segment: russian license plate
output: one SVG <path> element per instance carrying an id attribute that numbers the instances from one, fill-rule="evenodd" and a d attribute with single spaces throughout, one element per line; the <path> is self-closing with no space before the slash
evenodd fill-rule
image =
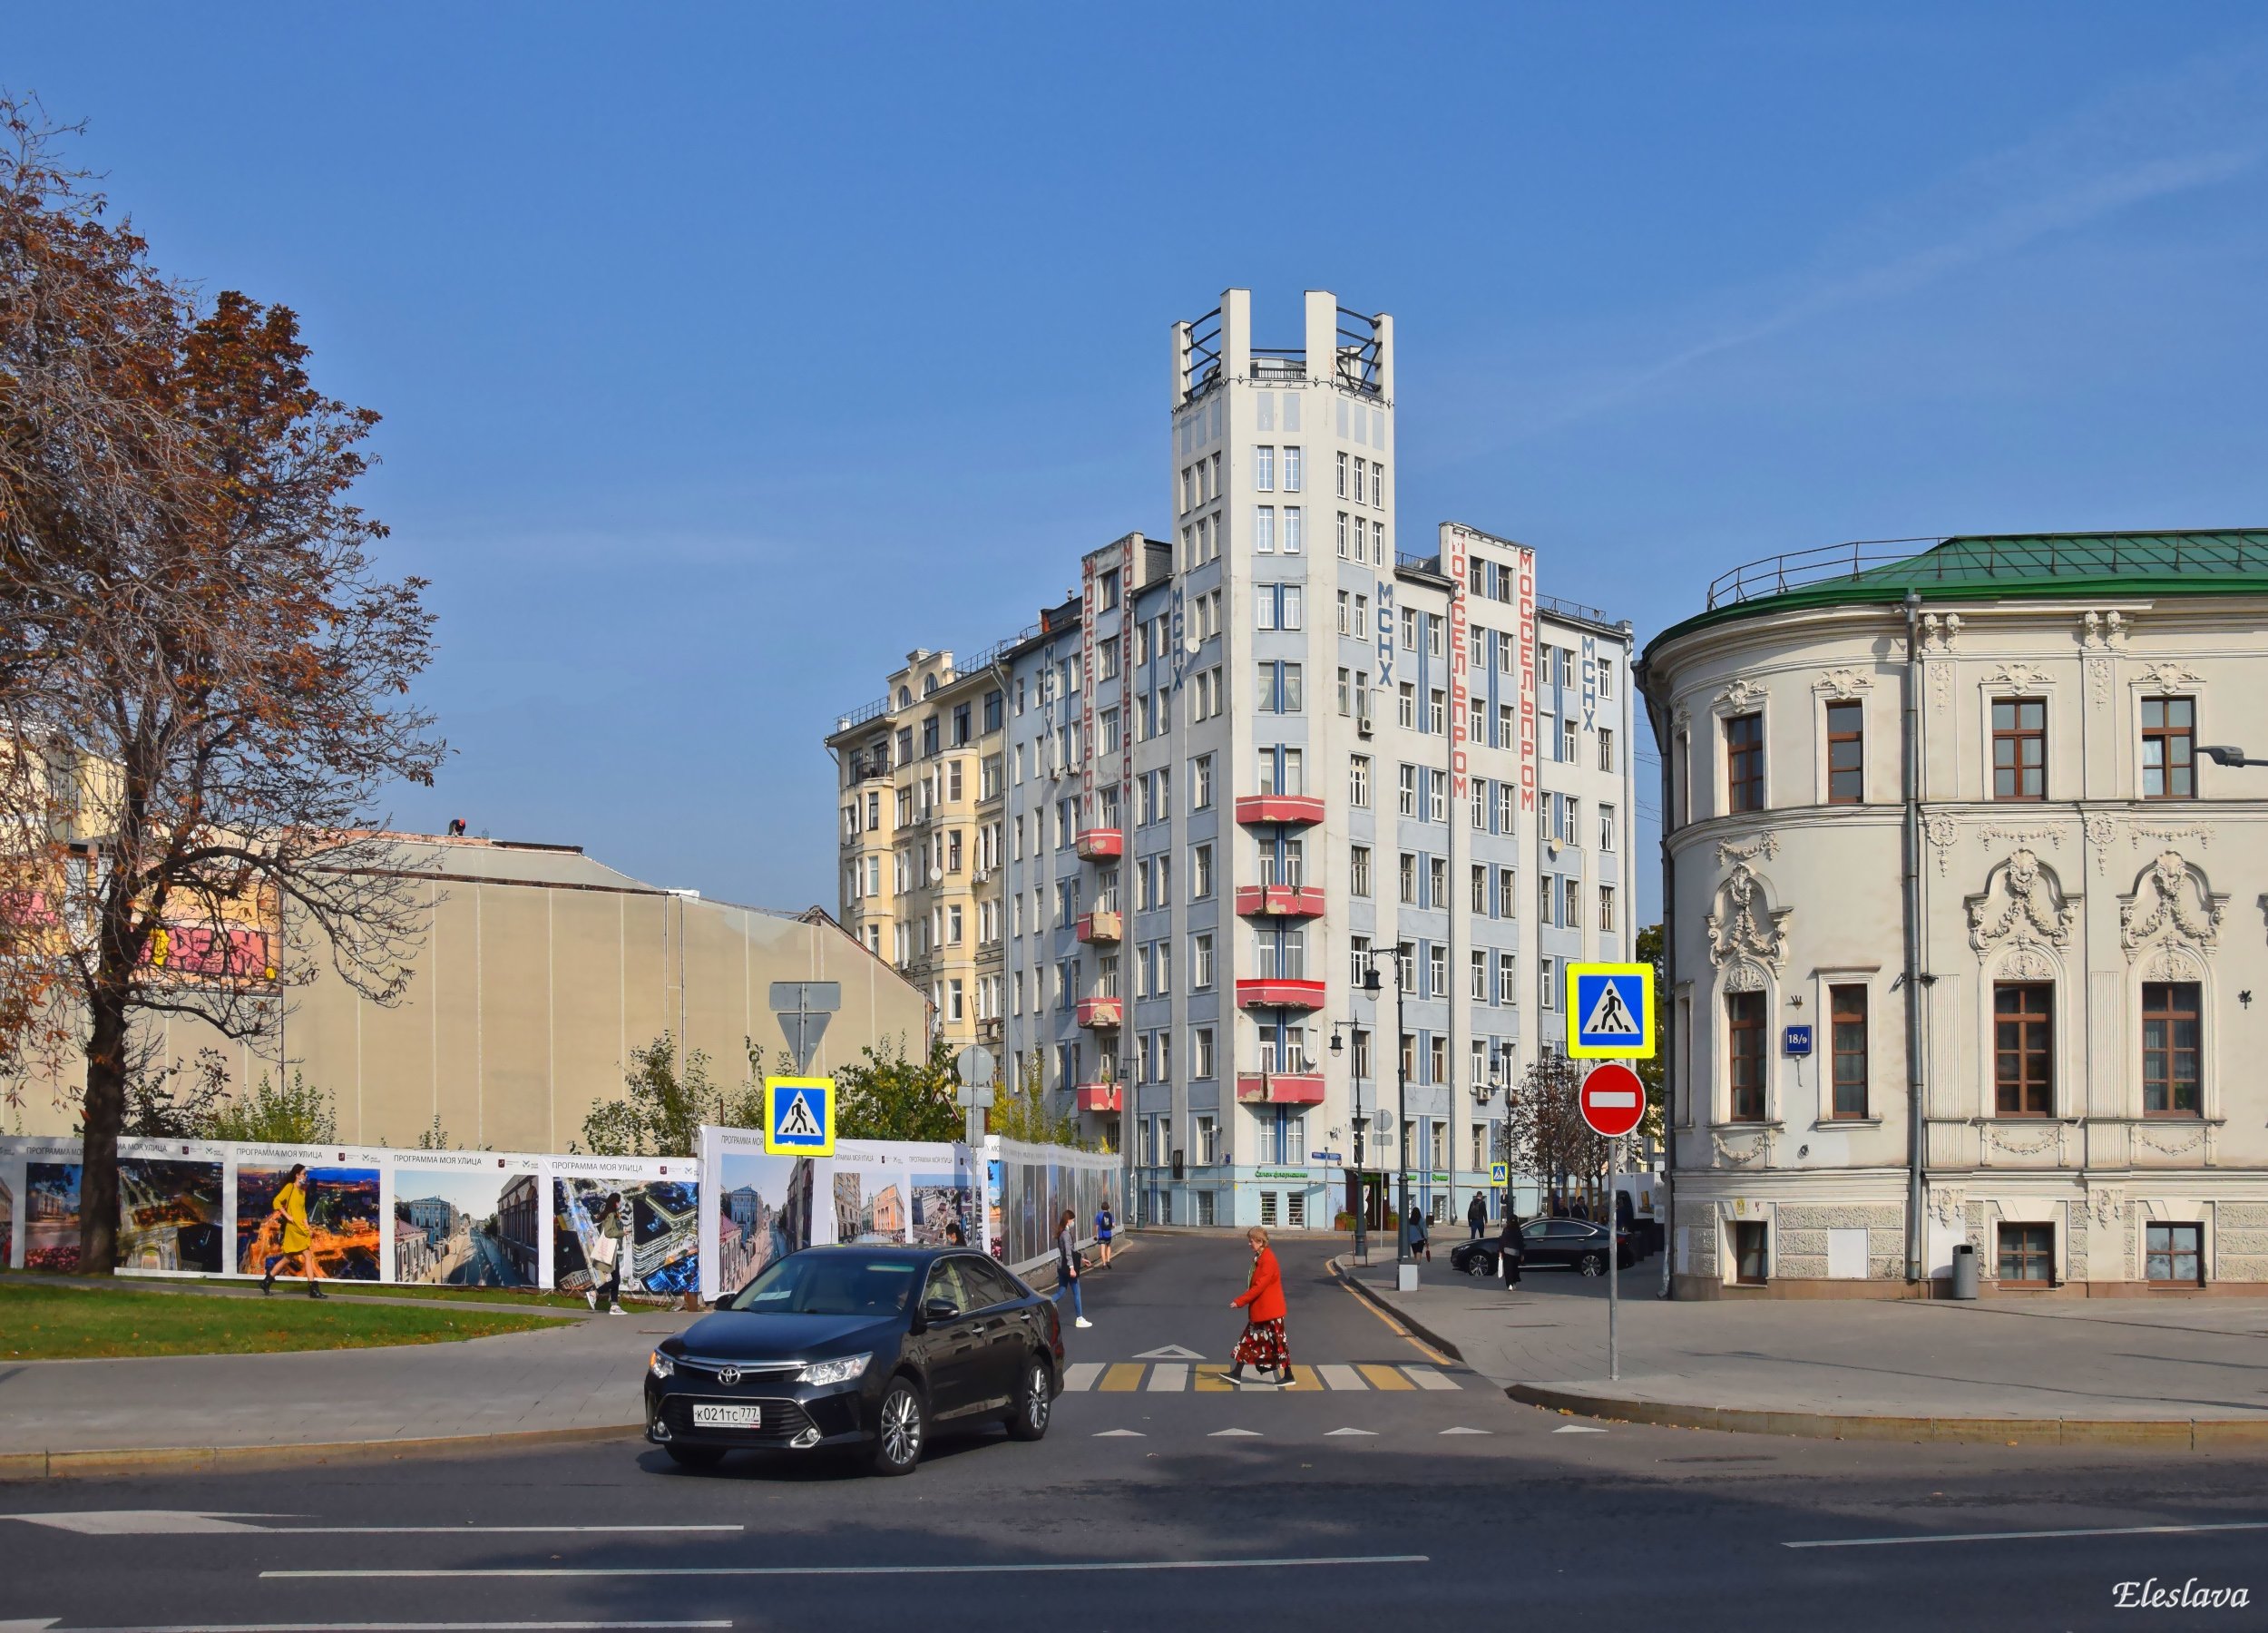
<path id="1" fill-rule="evenodd" d="M 695 1428 L 756 1428 L 760 1426 L 760 1408 L 753 1404 L 696 1403 L 692 1409 L 692 1419 Z"/>

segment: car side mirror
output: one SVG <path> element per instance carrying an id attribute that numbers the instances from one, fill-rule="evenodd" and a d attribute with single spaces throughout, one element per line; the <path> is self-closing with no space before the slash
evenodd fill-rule
<path id="1" fill-rule="evenodd" d="M 949 1323 L 956 1319 L 960 1313 L 956 1305 L 949 1299 L 934 1298 L 924 1301 L 922 1312 L 925 1325 L 934 1325 Z"/>

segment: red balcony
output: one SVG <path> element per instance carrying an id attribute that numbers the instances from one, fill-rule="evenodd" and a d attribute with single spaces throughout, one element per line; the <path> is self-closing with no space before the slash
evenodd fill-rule
<path id="1" fill-rule="evenodd" d="M 1115 828 L 1090 828 L 1080 834 L 1076 840 L 1076 852 L 1080 858 L 1091 861 L 1118 859 L 1123 855 L 1123 832 Z"/>
<path id="2" fill-rule="evenodd" d="M 1280 824 L 1308 826 L 1323 823 L 1325 817 L 1325 803 L 1321 797 L 1275 794 L 1238 797 L 1235 803 L 1236 820 L 1239 825 Z"/>
<path id="3" fill-rule="evenodd" d="M 1115 944 L 1122 939 L 1122 919 L 1117 911 L 1099 910 L 1083 915 L 1077 923 L 1077 937 L 1080 942 Z"/>
<path id="4" fill-rule="evenodd" d="M 1325 913 L 1325 893 L 1321 886 L 1302 887 L 1278 885 L 1239 886 L 1236 892 L 1236 912 L 1239 916 L 1318 917 Z"/>
<path id="5" fill-rule="evenodd" d="M 1077 1008 L 1077 1020 L 1080 1026 L 1105 1030 L 1118 1029 L 1122 1023 L 1123 1002 L 1119 997 L 1098 997 L 1080 999 Z"/>
<path id="6" fill-rule="evenodd" d="M 1319 981 L 1263 977 L 1237 981 L 1236 985 L 1237 1003 L 1241 1008 L 1278 1007 L 1313 1011 L 1324 1008 L 1326 1002 L 1325 983 Z"/>
<path id="7" fill-rule="evenodd" d="M 1238 1072 L 1237 1079 L 1237 1097 L 1239 1102 L 1295 1105 L 1316 1105 L 1322 1103 L 1325 1094 L 1324 1077 L 1319 1073 Z"/>
<path id="8" fill-rule="evenodd" d="M 1116 1082 L 1081 1083 L 1076 1087 L 1076 1101 L 1079 1111 L 1099 1113 L 1118 1113 L 1123 1110 L 1122 1085 Z"/>

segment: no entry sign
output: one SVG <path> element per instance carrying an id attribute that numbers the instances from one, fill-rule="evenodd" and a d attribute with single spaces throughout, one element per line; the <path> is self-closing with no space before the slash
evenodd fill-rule
<path id="1" fill-rule="evenodd" d="M 1637 1126 L 1645 1110 L 1645 1094 L 1642 1081 L 1631 1069 L 1614 1062 L 1597 1066 L 1584 1080 L 1579 1089 L 1579 1105 L 1586 1122 L 1596 1132 L 1609 1139 L 1627 1135 Z"/>

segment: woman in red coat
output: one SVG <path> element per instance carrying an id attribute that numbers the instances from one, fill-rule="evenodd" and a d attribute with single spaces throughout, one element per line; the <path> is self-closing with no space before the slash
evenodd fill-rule
<path id="1" fill-rule="evenodd" d="M 1248 1363 L 1264 1372 L 1274 1372 L 1276 1385 L 1289 1386 L 1294 1381 L 1285 1327 L 1286 1310 L 1278 1263 L 1268 1245 L 1265 1231 L 1256 1227 L 1246 1232 L 1253 1252 L 1253 1264 L 1246 1290 L 1232 1301 L 1232 1307 L 1245 1307 L 1247 1323 L 1235 1348 L 1228 1381 L 1241 1384 L 1243 1369 Z"/>

